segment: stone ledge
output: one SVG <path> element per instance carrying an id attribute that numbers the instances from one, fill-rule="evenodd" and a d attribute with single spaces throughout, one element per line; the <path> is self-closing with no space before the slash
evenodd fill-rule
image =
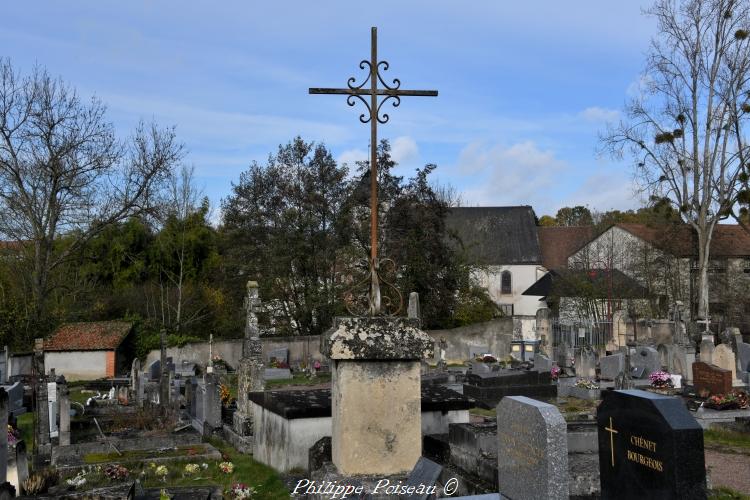
<path id="1" fill-rule="evenodd" d="M 339 317 L 334 320 L 334 325 L 325 335 L 321 336 L 321 351 L 331 359 L 338 360 L 419 360 L 433 357 L 434 347 L 434 340 L 419 328 L 419 320 L 400 317 Z"/>

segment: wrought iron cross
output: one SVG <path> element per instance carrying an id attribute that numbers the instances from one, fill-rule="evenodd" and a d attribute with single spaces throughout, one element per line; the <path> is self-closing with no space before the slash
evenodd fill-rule
<path id="1" fill-rule="evenodd" d="M 380 74 L 380 66 L 386 72 L 389 67 L 388 61 L 378 61 L 377 52 L 377 27 L 371 27 L 371 60 L 362 60 L 359 65 L 360 69 L 368 69 L 368 76 L 361 84 L 355 85 L 356 79 L 352 77 L 348 79 L 347 88 L 309 88 L 309 94 L 328 94 L 347 95 L 347 102 L 348 106 L 354 106 L 356 102 L 355 97 L 367 107 L 367 113 L 362 113 L 359 118 L 362 123 L 370 123 L 371 127 L 370 148 L 370 188 L 371 192 L 370 203 L 371 216 L 370 221 L 370 231 L 371 247 L 369 265 L 370 274 L 369 311 L 370 315 L 378 315 L 381 311 L 380 277 L 378 273 L 380 266 L 377 249 L 378 219 L 377 152 L 377 123 L 386 124 L 389 120 L 389 114 L 380 112 L 382 107 L 388 99 L 393 99 L 392 103 L 393 107 L 399 107 L 401 96 L 438 96 L 438 90 L 406 90 L 400 89 L 401 83 L 399 79 L 393 79 L 392 84 L 388 85 Z M 398 309 L 392 313 L 397 314 L 401 307 L 400 303 Z M 384 87 L 378 89 L 378 81 Z M 385 96 L 380 102 L 377 96 Z M 369 104 L 364 96 L 369 96 Z M 369 82 L 369 88 L 364 87 Z"/>

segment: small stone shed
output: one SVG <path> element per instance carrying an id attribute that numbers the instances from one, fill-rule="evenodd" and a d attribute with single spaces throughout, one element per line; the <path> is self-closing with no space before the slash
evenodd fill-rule
<path id="1" fill-rule="evenodd" d="M 45 370 L 48 374 L 54 367 L 56 375 L 64 375 L 67 380 L 91 380 L 103 378 L 110 378 L 126 373 L 133 358 L 134 323 L 125 321 L 102 321 L 100 322 L 83 322 L 66 324 L 58 328 L 44 343 L 44 356 Z"/>

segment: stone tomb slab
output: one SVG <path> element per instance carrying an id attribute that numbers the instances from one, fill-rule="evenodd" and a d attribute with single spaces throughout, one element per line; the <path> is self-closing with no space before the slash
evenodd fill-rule
<path id="1" fill-rule="evenodd" d="M 498 485 L 501 493 L 515 500 L 550 499 L 568 500 L 568 475 L 567 424 L 559 411 L 555 406 L 522 396 L 510 396 L 502 399 L 497 408 L 497 421 L 504 423 L 497 428 L 498 446 L 497 450 L 498 464 Z"/>
<path id="2" fill-rule="evenodd" d="M 598 410 L 597 417 L 601 490 L 601 499 L 657 498 L 662 499 L 706 499 L 706 478 L 702 429 L 678 397 L 660 395 L 640 390 L 605 391 L 603 401 Z"/>
<path id="3" fill-rule="evenodd" d="M 489 408 L 496 406 L 501 399 L 506 396 L 553 397 L 557 396 L 557 386 L 551 382 L 551 372 L 540 372 L 533 370 L 500 370 L 492 373 L 471 373 L 467 374 L 463 389 L 463 394 L 477 400 Z"/>
<path id="4" fill-rule="evenodd" d="M 692 367 L 693 371 L 693 382 L 695 391 L 700 395 L 703 392 L 708 391 L 709 394 L 725 394 L 731 391 L 732 387 L 732 372 L 729 370 L 722 369 L 704 362 L 699 361 L 693 363 Z"/>

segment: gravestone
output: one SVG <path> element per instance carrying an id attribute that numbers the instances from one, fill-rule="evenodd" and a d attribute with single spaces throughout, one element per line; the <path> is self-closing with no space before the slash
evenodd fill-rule
<path id="1" fill-rule="evenodd" d="M 277 380 L 292 379 L 293 377 L 291 372 L 289 368 L 264 368 L 264 380 Z"/>
<path id="2" fill-rule="evenodd" d="M 661 367 L 661 369 L 665 370 L 669 373 L 672 373 L 672 359 L 670 351 L 669 346 L 664 344 L 657 345 L 657 351 L 659 355 L 659 359 Z"/>
<path id="3" fill-rule="evenodd" d="M 471 362 L 471 373 L 480 374 L 486 374 L 492 372 L 491 368 L 488 364 L 481 362 Z"/>
<path id="4" fill-rule="evenodd" d="M 21 486 L 25 480 L 29 477 L 28 459 L 26 445 L 23 440 L 19 440 L 16 444 L 15 448 L 16 460 L 15 458 L 16 480 L 17 482 L 16 487 L 18 492 L 20 493 L 22 488 Z"/>
<path id="5" fill-rule="evenodd" d="M 149 379 L 152 381 L 159 380 L 161 373 L 161 362 L 157 359 L 149 365 L 148 374 L 149 372 Z"/>
<path id="6" fill-rule="evenodd" d="M 552 367 L 552 361 L 548 357 L 541 354 L 538 354 L 534 359 L 534 369 L 539 372 L 550 372 Z"/>
<path id="7" fill-rule="evenodd" d="M 617 353 L 611 355 L 602 357 L 600 360 L 600 378 L 607 380 L 614 380 L 618 375 L 621 372 L 625 369 L 625 355 L 622 353 Z"/>
<path id="8" fill-rule="evenodd" d="M 583 348 L 576 354 L 575 365 L 576 376 L 580 378 L 593 379 L 596 377 L 596 355 L 591 349 Z"/>
<path id="9" fill-rule="evenodd" d="M 647 378 L 652 373 L 661 369 L 660 357 L 658 351 L 651 347 L 645 346 L 641 346 L 636 349 L 635 354 L 631 356 L 631 363 L 634 368 L 638 368 L 639 372 L 637 377 L 634 375 L 635 378 Z"/>
<path id="10" fill-rule="evenodd" d="M 742 342 L 738 342 L 737 347 L 737 351 L 738 363 L 741 371 L 750 372 L 750 344 Z"/>
<path id="11" fill-rule="evenodd" d="M 725 394 L 732 390 L 732 376 L 731 371 L 719 368 L 700 361 L 694 363 L 692 368 L 693 372 L 693 383 L 695 391 L 700 395 L 706 391 L 710 394 Z"/>
<path id="12" fill-rule="evenodd" d="M 700 353 L 699 360 L 704 363 L 711 364 L 713 363 L 713 354 L 715 347 L 712 335 L 703 335 L 700 345 Z"/>
<path id="13" fill-rule="evenodd" d="M 444 467 L 424 457 L 420 457 L 415 466 L 410 473 L 404 485 L 408 487 L 414 486 L 417 489 L 427 490 L 427 492 L 415 493 L 410 495 L 404 497 L 411 500 L 427 500 L 435 496 L 429 492 L 429 488 L 434 488 Z"/>
<path id="14" fill-rule="evenodd" d="M 680 398 L 661 395 L 639 390 L 605 391 L 597 413 L 601 499 L 657 498 L 662 499 L 706 499 L 706 475 L 704 459 L 703 432 Z"/>
<path id="15" fill-rule="evenodd" d="M 71 444 L 70 423 L 70 401 L 68 385 L 62 383 L 58 385 L 59 409 L 60 412 L 59 417 L 59 446 L 67 446 Z"/>
<path id="16" fill-rule="evenodd" d="M 134 393 L 138 390 L 140 373 L 140 361 L 137 357 L 132 360 L 130 378 L 131 382 L 130 386 L 130 390 Z"/>
<path id="17" fill-rule="evenodd" d="M 49 415 L 48 423 L 49 427 L 48 428 L 49 436 L 53 438 L 58 436 L 57 417 L 58 408 L 57 401 L 57 382 L 49 382 L 47 385 L 47 393 L 48 417 Z"/>
<path id="18" fill-rule="evenodd" d="M 486 407 L 490 408 L 495 407 L 504 396 L 522 396 L 543 398 L 557 396 L 558 386 L 551 382 L 551 372 L 540 372 L 533 370 L 516 370 L 508 369 L 483 373 L 479 373 L 473 370 L 466 375 L 463 387 L 463 394 L 480 402 Z"/>
<path id="19" fill-rule="evenodd" d="M 407 316 L 412 319 L 416 319 L 421 321 L 421 317 L 419 295 L 417 292 L 410 292 L 409 297 L 407 312 Z"/>
<path id="20" fill-rule="evenodd" d="M 15 384 L 2 386 L 8 395 L 9 401 L 9 412 L 14 418 L 26 412 L 23 401 L 24 391 L 23 384 L 20 382 L 13 383 Z"/>
<path id="21" fill-rule="evenodd" d="M 713 365 L 723 369 L 728 370 L 732 373 L 731 377 L 733 382 L 737 379 L 736 368 L 736 358 L 734 353 L 731 348 L 726 344 L 721 344 L 715 347 L 713 355 Z"/>
<path id="22" fill-rule="evenodd" d="M 270 362 L 275 359 L 278 363 L 288 363 L 289 350 L 286 348 L 278 348 L 269 351 L 268 356 L 268 361 Z"/>
<path id="23" fill-rule="evenodd" d="M 497 428 L 498 483 L 500 492 L 514 500 L 537 499 L 568 499 L 568 475 L 567 423 L 555 406 L 522 396 L 509 396 L 502 399 L 497 407 L 497 422 L 503 422 Z"/>

